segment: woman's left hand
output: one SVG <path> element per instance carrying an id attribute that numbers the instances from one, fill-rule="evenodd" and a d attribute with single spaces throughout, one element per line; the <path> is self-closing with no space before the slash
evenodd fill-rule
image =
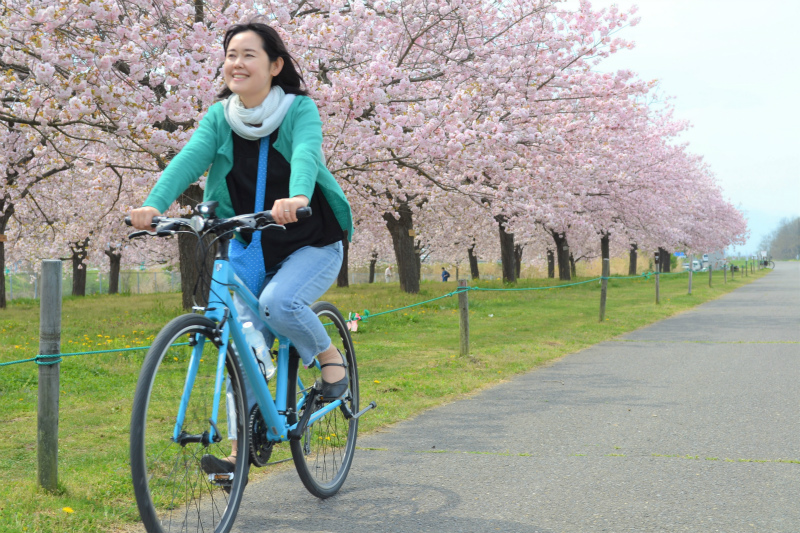
<path id="1" fill-rule="evenodd" d="M 307 197 L 301 195 L 291 198 L 279 199 L 275 201 L 271 210 L 273 218 L 277 224 L 284 225 L 288 223 L 297 222 L 296 210 L 300 208 L 308 206 L 309 200 Z"/>

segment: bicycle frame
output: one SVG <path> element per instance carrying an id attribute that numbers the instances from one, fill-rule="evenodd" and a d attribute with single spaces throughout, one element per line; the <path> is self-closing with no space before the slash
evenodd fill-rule
<path id="1" fill-rule="evenodd" d="M 278 443 L 289 440 L 288 433 L 297 427 L 297 423 L 288 424 L 287 400 L 290 340 L 270 330 L 279 342 L 276 377 L 276 398 L 273 397 L 259 368 L 257 361 L 244 336 L 230 292 L 232 289 L 252 312 L 258 317 L 258 300 L 234 273 L 227 256 L 228 239 L 220 239 L 218 252 L 214 264 L 205 316 L 222 325 L 214 391 L 214 400 L 209 431 L 209 442 L 221 439 L 217 428 L 218 410 L 221 396 L 226 356 L 229 340 L 233 339 L 246 379 L 249 383 L 268 429 L 267 440 Z M 204 340 L 193 347 L 186 380 L 173 435 L 174 442 L 179 442 L 181 430 L 203 349 Z M 310 416 L 309 425 L 342 405 L 342 399 L 328 403 Z M 298 376 L 298 390 L 304 391 L 303 396 L 297 403 L 297 411 L 302 408 L 308 394 Z"/>

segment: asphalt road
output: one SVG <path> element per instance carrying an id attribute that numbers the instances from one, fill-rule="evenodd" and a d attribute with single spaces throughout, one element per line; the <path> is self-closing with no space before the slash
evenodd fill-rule
<path id="1" fill-rule="evenodd" d="M 727 532 L 800 533 L 800 263 L 779 263 L 773 273 L 724 297 L 662 322 L 569 356 L 548 367 L 531 372 L 465 400 L 440 407 L 375 434 L 360 437 L 353 468 L 340 494 L 322 502 L 307 493 L 292 468 L 248 485 L 234 532 L 416 533 L 421 532 Z"/>

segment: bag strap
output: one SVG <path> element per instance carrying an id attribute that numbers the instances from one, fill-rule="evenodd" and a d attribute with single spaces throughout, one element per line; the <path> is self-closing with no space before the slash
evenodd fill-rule
<path id="1" fill-rule="evenodd" d="M 260 140 L 258 169 L 257 171 L 258 179 L 256 188 L 254 212 L 259 212 L 264 210 L 264 203 L 266 188 L 268 157 L 270 142 L 269 135 Z M 260 242 L 261 238 L 261 231 L 255 231 L 251 239 L 251 243 L 256 240 Z"/>

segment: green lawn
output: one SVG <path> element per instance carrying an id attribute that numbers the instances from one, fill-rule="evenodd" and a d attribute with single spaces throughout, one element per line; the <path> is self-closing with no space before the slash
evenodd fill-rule
<path id="1" fill-rule="evenodd" d="M 380 407 L 361 419 L 361 433 L 416 415 L 423 410 L 453 400 L 570 353 L 640 327 L 718 297 L 770 272 L 764 269 L 745 278 L 739 275 L 724 285 L 721 271 L 714 273 L 713 289 L 708 287 L 707 273 L 695 273 L 693 295 L 687 295 L 687 273 L 661 277 L 661 306 L 654 305 L 654 279 L 611 280 L 605 322 L 598 323 L 600 282 L 553 290 L 501 292 L 469 291 L 471 356 L 459 356 L 459 320 L 456 296 L 362 321 L 355 339 L 362 390 L 362 404 L 375 399 Z M 134 386 L 145 351 L 66 357 L 61 365 L 61 392 L 59 432 L 59 494 L 52 495 L 36 489 L 36 443 L 37 365 L 30 363 L 0 367 L 0 418 L 3 430 L 0 447 L 0 532 L 107 532 L 125 528 L 139 519 L 130 482 L 128 459 L 129 419 Z M 181 312 L 179 294 L 70 297 L 63 302 L 62 353 L 149 345 L 161 326 Z M 333 302 L 346 314 L 351 311 L 378 313 L 434 298 L 455 290 L 456 283 L 425 282 L 419 295 L 402 294 L 396 284 L 356 285 L 346 289 L 332 289 L 324 298 Z M 36 301 L 14 301 L 8 309 L 0 310 L 0 363 L 23 359 L 37 354 L 39 310 Z M 540 287 L 558 283 L 552 280 L 521 280 L 514 288 Z M 500 282 L 479 282 L 482 288 L 503 288 Z M 273 458 L 287 457 L 288 445 L 277 451 Z"/>

